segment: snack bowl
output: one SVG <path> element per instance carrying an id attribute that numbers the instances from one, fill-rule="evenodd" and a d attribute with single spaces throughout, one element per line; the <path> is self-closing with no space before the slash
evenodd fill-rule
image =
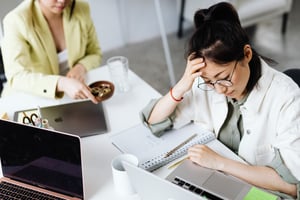
<path id="1" fill-rule="evenodd" d="M 90 84 L 89 87 L 91 88 L 91 92 L 96 98 L 98 102 L 104 101 L 105 100 L 109 98 L 113 95 L 114 91 L 114 84 L 108 81 L 100 80 L 102 81 L 97 81 Z"/>

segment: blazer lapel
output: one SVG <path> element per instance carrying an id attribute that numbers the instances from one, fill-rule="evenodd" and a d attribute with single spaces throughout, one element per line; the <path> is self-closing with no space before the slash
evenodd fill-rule
<path id="1" fill-rule="evenodd" d="M 53 72 L 53 74 L 59 74 L 59 66 L 58 62 L 57 53 L 54 40 L 46 20 L 45 19 L 42 13 L 38 4 L 38 1 L 35 1 L 34 10 L 33 18 L 36 25 L 34 24 L 35 31 L 42 45 L 42 47 L 46 53 L 48 58 L 48 61 Z"/>
<path id="2" fill-rule="evenodd" d="M 71 68 L 75 63 L 76 61 L 73 59 L 81 56 L 77 55 L 79 51 L 80 52 L 82 47 L 80 45 L 81 37 L 81 33 L 80 24 L 75 22 L 77 21 L 75 20 L 69 20 L 69 15 L 65 15 L 63 19 L 64 19 L 64 29 L 66 45 L 67 49 L 72 49 L 72 51 L 68 51 L 68 64 Z M 70 36 L 72 37 L 67 37 Z"/>
<path id="3" fill-rule="evenodd" d="M 77 61 L 73 59 L 76 58 L 80 58 L 80 57 L 79 53 L 83 50 L 81 45 L 82 36 L 82 32 L 80 24 L 76 18 L 78 17 L 74 13 L 71 19 L 69 18 L 70 14 L 70 10 L 69 6 L 64 12 L 63 22 L 64 26 L 64 30 L 66 45 L 67 49 L 72 49 L 72 51 L 68 51 L 68 64 L 71 68 Z"/>

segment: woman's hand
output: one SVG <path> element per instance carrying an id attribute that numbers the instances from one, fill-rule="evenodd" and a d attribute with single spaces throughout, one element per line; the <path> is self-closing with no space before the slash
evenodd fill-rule
<path id="1" fill-rule="evenodd" d="M 191 60 L 192 55 L 191 54 L 188 58 L 188 59 L 185 71 L 182 77 L 179 82 L 175 86 L 173 91 L 176 96 L 183 96 L 184 94 L 185 93 L 190 90 L 193 84 L 194 80 L 202 74 L 200 71 L 204 66 L 205 68 L 205 63 L 203 58 L 198 58 Z"/>
<path id="2" fill-rule="evenodd" d="M 150 124 L 154 124 L 160 122 L 170 116 L 174 111 L 176 107 L 181 101 L 180 101 L 186 92 L 191 89 L 193 83 L 195 78 L 201 75 L 200 69 L 204 67 L 205 63 L 203 58 L 198 58 L 191 60 L 191 56 L 189 56 L 184 75 L 183 75 L 181 79 L 172 89 L 172 95 L 170 90 L 164 97 L 160 99 L 154 107 L 149 117 L 148 122 Z"/>
<path id="3" fill-rule="evenodd" d="M 90 99 L 93 103 L 97 104 L 98 103 L 96 99 L 91 92 L 89 87 L 82 82 L 77 79 L 73 78 L 65 77 L 60 77 L 57 84 L 57 91 L 64 92 L 69 96 L 74 99 Z"/>
<path id="4" fill-rule="evenodd" d="M 66 77 L 75 79 L 81 82 L 85 82 L 86 69 L 85 68 L 82 64 L 76 64 L 66 75 Z"/>
<path id="5" fill-rule="evenodd" d="M 288 194 L 296 198 L 297 192 L 297 185 L 285 182 L 282 178 L 273 168 L 265 166 L 260 166 L 244 164 L 244 163 L 226 158 L 220 155 L 205 145 L 194 145 L 193 147 L 189 148 L 188 152 L 188 156 L 191 161 L 196 163 L 204 167 L 221 171 L 228 174 L 232 175 L 245 181 L 253 185 L 263 188 L 271 190 L 278 191 Z"/>
<path id="6" fill-rule="evenodd" d="M 222 170 L 224 166 L 224 157 L 218 154 L 206 145 L 195 145 L 188 149 L 188 156 L 190 160 L 200 165 L 201 166 L 206 167 L 212 169 L 218 170 Z"/>

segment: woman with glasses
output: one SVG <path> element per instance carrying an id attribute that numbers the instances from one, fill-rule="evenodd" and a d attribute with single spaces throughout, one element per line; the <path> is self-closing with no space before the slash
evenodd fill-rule
<path id="1" fill-rule="evenodd" d="M 223 157 L 205 145 L 195 145 L 189 149 L 188 156 L 190 160 L 202 166 L 222 171 L 244 180 L 256 186 L 270 190 L 285 198 L 299 198 L 300 162 L 300 91 L 297 85 L 286 75 L 271 68 L 268 64 L 272 64 L 272 60 L 259 55 L 250 44 L 248 36 L 241 26 L 236 10 L 229 3 L 220 3 L 198 11 L 194 15 L 195 31 L 190 40 L 187 52 L 187 63 L 185 71 L 182 77 L 174 87 L 164 96 L 157 100 L 152 100 L 141 113 L 143 120 L 156 136 L 162 135 L 166 129 L 179 128 L 192 122 L 215 133 L 219 140 L 248 163 L 248 165 Z"/>
<path id="2" fill-rule="evenodd" d="M 27 0 L 21 2 L 18 6 L 5 16 L 3 21 L 4 33 L 4 37 L 1 46 L 7 82 L 1 96 L 6 96 L 20 91 L 29 93 L 40 96 L 52 98 L 60 98 L 65 94 L 75 99 L 89 99 L 97 104 L 97 101 L 90 91 L 89 87 L 85 83 L 85 78 L 87 71 L 99 66 L 101 62 L 101 53 L 95 28 L 90 15 L 90 9 L 87 1 L 63 0 Z"/>

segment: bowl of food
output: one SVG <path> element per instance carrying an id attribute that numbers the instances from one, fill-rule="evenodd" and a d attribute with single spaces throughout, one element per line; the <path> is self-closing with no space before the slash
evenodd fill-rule
<path id="1" fill-rule="evenodd" d="M 113 95 L 114 91 L 114 84 L 108 81 L 104 81 L 105 80 L 101 81 L 97 81 L 90 84 L 89 87 L 91 88 L 91 92 L 96 98 L 98 102 L 100 102 L 105 100 L 109 98 Z"/>

